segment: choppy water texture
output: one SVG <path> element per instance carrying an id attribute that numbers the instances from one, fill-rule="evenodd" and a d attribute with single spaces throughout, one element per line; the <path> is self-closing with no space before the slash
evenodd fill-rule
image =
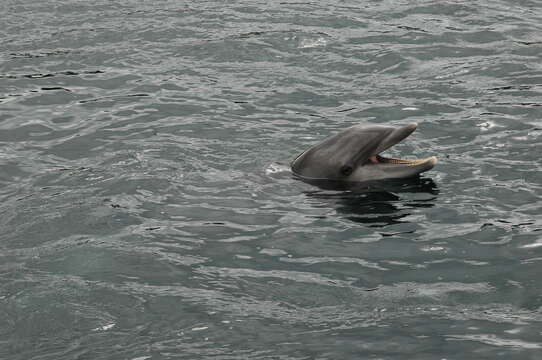
<path id="1" fill-rule="evenodd" d="M 0 359 L 81 359 L 539 359 L 542 353 L 542 169 L 541 165 L 542 113 L 542 4 L 537 1 L 316 1 L 312 2 L 234 1 L 6 1 L 0 7 Z M 389 156 L 418 157 L 436 155 L 441 161 L 434 170 L 394 188 L 359 192 L 321 189 L 293 179 L 283 165 L 316 141 L 350 125 L 360 123 L 400 125 L 417 121 L 417 133 L 388 152 Z"/>

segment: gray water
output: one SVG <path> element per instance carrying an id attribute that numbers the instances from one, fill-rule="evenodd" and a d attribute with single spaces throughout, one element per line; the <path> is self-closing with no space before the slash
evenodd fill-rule
<path id="1" fill-rule="evenodd" d="M 542 4 L 538 1 L 316 1 L 312 2 L 238 1 L 54 1 L 6 0 L 0 6 L 0 359 L 52 359 L 539 359 L 542 355 L 542 164 Z M 437 156 L 440 163 L 431 171 L 389 189 L 362 191 L 320 188 L 293 179 L 286 166 L 296 155 L 324 137 L 357 123 L 397 125 L 419 123 L 416 133 L 386 153 L 390 156 L 409 158 Z"/>

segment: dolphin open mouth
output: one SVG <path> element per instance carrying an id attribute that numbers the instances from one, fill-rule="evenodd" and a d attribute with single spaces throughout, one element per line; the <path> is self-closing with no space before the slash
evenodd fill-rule
<path id="1" fill-rule="evenodd" d="M 437 163 L 437 158 L 433 156 L 427 158 L 411 160 L 405 159 L 400 159 L 382 156 L 380 153 L 399 143 L 413 133 L 417 129 L 417 124 L 413 123 L 403 127 L 393 129 L 390 133 L 380 139 L 380 144 L 376 148 L 373 154 L 360 164 L 360 166 L 374 165 L 378 164 L 385 165 L 393 165 L 412 166 L 423 165 L 425 164 L 432 167 Z"/>

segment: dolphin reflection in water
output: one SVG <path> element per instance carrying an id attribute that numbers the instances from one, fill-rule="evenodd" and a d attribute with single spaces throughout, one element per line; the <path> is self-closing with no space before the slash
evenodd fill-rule
<path id="1" fill-rule="evenodd" d="M 312 181 L 363 182 L 412 177 L 433 168 L 437 162 L 437 158 L 433 156 L 428 158 L 415 160 L 407 160 L 384 157 L 381 153 L 400 142 L 414 132 L 417 127 L 416 123 L 401 127 L 397 127 L 374 125 L 370 126 L 356 125 L 348 128 L 326 139 L 302 153 L 291 164 L 291 169 L 294 174 L 303 180 Z"/>
<path id="2" fill-rule="evenodd" d="M 355 183 L 324 181 L 317 182 L 318 188 L 302 191 L 308 198 L 314 201 L 313 206 L 321 208 L 332 208 L 342 217 L 357 223 L 361 223 L 373 228 L 383 228 L 387 226 L 402 223 L 408 223 L 412 221 L 410 215 L 415 214 L 420 210 L 434 207 L 440 190 L 431 178 L 411 177 L 404 179 L 391 179 L 361 183 Z"/>

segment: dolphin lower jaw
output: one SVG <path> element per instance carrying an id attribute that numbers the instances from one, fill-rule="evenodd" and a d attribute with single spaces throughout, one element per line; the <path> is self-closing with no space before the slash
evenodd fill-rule
<path id="1" fill-rule="evenodd" d="M 437 162 L 437 158 L 433 156 L 428 158 L 418 159 L 412 160 L 402 159 L 398 159 L 385 157 L 379 154 L 378 154 L 371 158 L 371 164 L 399 164 L 408 166 L 419 165 L 426 163 L 431 163 L 433 167 Z"/>
<path id="2" fill-rule="evenodd" d="M 405 178 L 412 177 L 429 170 L 433 168 L 438 161 L 435 156 L 422 159 L 412 160 L 389 158 L 380 155 L 376 155 L 370 160 L 375 160 L 363 165 L 358 166 L 352 174 L 352 175 L 344 180 L 357 182 L 397 178 Z"/>

